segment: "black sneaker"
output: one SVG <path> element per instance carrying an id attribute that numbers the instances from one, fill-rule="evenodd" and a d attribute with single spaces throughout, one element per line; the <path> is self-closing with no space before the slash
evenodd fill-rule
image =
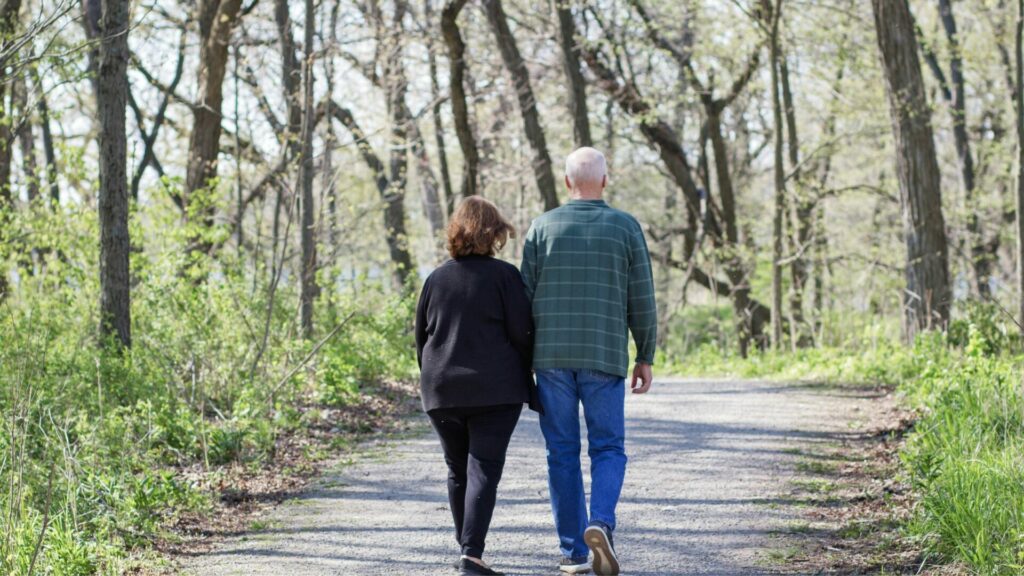
<path id="1" fill-rule="evenodd" d="M 559 570 L 564 573 L 571 574 L 586 574 L 590 572 L 591 568 L 591 564 L 586 556 L 580 557 L 563 557 L 559 564 Z"/>
<path id="2" fill-rule="evenodd" d="M 504 576 L 504 573 L 496 571 L 490 568 L 477 563 L 468 559 L 464 558 L 459 561 L 459 574 L 497 576 Z"/>
<path id="3" fill-rule="evenodd" d="M 594 522 L 584 531 L 584 540 L 593 553 L 592 564 L 595 575 L 600 576 L 618 576 L 620 569 L 619 563 L 614 548 L 611 531 L 605 525 Z"/>

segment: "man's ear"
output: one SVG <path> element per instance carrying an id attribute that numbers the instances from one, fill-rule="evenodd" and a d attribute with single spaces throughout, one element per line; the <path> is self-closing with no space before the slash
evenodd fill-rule
<path id="1" fill-rule="evenodd" d="M 608 180 L 608 178 L 607 174 L 603 176 L 601 186 L 602 189 L 606 188 Z"/>
<path id="2" fill-rule="evenodd" d="M 572 186 L 569 178 L 567 174 L 564 177 L 564 182 L 567 189 L 571 191 L 572 190 Z"/>

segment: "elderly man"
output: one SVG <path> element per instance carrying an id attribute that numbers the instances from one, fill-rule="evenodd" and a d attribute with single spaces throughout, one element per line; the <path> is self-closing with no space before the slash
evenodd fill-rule
<path id="1" fill-rule="evenodd" d="M 632 332 L 637 350 L 631 385 L 633 394 L 643 394 L 650 388 L 656 339 L 656 309 L 650 260 L 642 228 L 632 215 L 609 207 L 601 198 L 608 181 L 605 157 L 598 151 L 584 146 L 566 158 L 565 179 L 572 201 L 537 218 L 527 233 L 521 270 L 532 306 L 536 330 L 533 365 L 544 410 L 539 422 L 547 445 L 550 495 L 562 556 L 560 571 L 575 574 L 593 571 L 600 575 L 617 575 L 620 570 L 613 543 L 615 512 L 626 470 L 624 409 L 625 383 L 629 362 L 628 331 Z M 580 460 L 581 444 L 579 410 L 581 402 L 587 427 L 592 480 L 589 521 Z"/>

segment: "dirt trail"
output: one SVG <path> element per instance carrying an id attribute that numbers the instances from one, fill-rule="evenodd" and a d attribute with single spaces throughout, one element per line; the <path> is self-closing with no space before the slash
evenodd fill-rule
<path id="1" fill-rule="evenodd" d="M 627 397 L 627 453 L 631 459 L 620 508 L 616 540 L 625 576 L 740 576 L 774 573 L 765 550 L 787 545 L 776 532 L 798 518 L 799 511 L 787 497 L 800 451 L 824 450 L 856 435 L 849 422 L 868 401 L 840 390 L 757 381 L 661 379 L 649 395 Z M 442 575 L 455 572 L 450 566 L 457 556 L 445 494 L 446 472 L 437 441 L 427 430 L 415 438 L 386 445 L 370 446 L 357 462 L 328 475 L 308 493 L 272 512 L 265 530 L 232 538 L 213 552 L 187 561 L 184 573 L 207 576 Z M 507 574 L 554 575 L 558 553 L 547 493 L 544 448 L 536 418 L 531 414 L 522 418 L 511 445 L 485 558 Z"/>

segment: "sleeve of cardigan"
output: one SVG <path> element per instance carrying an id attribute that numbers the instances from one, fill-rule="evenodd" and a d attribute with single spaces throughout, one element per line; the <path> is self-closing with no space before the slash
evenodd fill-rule
<path id="1" fill-rule="evenodd" d="M 509 340 L 524 362 L 524 366 L 528 369 L 532 367 L 532 362 L 534 330 L 531 305 L 527 295 L 523 280 L 514 270 L 508 274 L 505 284 L 503 301 L 506 331 Z"/>
<path id="2" fill-rule="evenodd" d="M 636 362 L 648 364 L 653 364 L 656 346 L 657 326 L 657 313 L 651 263 L 648 249 L 642 228 L 638 225 L 631 242 L 631 255 L 629 269 L 629 280 L 627 298 L 627 320 L 637 348 Z"/>
<path id="3" fill-rule="evenodd" d="M 429 297 L 429 276 L 421 291 L 417 306 L 415 318 L 415 337 L 418 365 L 422 370 L 422 354 L 427 338 L 427 308 Z"/>

